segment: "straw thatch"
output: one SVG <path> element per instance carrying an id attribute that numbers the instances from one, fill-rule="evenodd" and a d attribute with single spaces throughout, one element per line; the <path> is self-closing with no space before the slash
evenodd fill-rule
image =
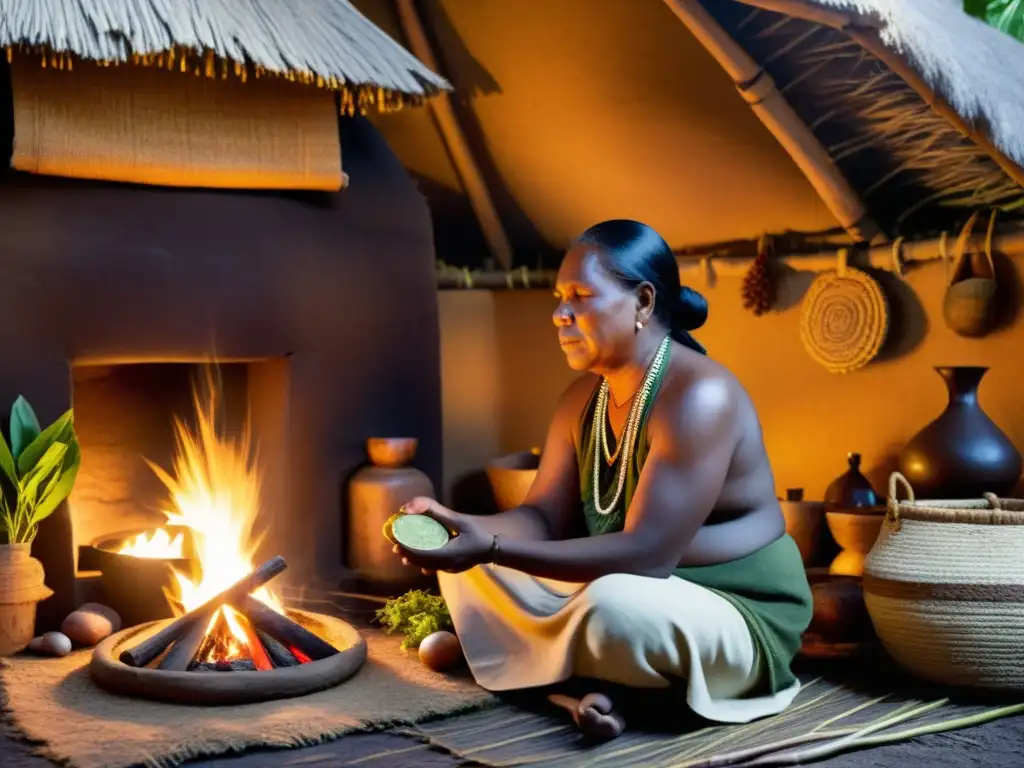
<path id="1" fill-rule="evenodd" d="M 729 3 L 705 3 L 729 32 L 769 73 L 799 116 L 804 120 L 883 229 L 891 235 L 945 229 L 980 207 L 995 207 L 1012 216 L 1024 209 L 1024 172 L 1017 163 L 1024 155 L 1024 85 L 1005 74 L 1014 71 L 1005 61 L 1024 71 L 1024 45 L 963 13 L 951 0 L 820 0 L 741 0 Z M 931 28 L 945 23 L 953 26 L 937 31 Z M 1005 60 L 1001 67 L 993 63 L 993 56 Z"/>
<path id="2" fill-rule="evenodd" d="M 404 101 L 417 101 L 450 86 L 344 0 L 303 0 L 299 7 L 288 0 L 0 0 L 0 46 L 7 47 L 9 60 L 17 53 L 42 57 L 43 66 L 73 67 L 75 58 L 112 64 L 131 63 L 220 77 L 274 76 L 340 91 L 346 112 L 364 111 L 373 104 L 380 109 L 399 108 Z"/>
<path id="3" fill-rule="evenodd" d="M 907 56 L 930 87 L 947 100 L 966 121 L 982 121 L 996 146 L 1017 163 L 1024 165 L 1024 53 L 1024 45 L 1012 37 L 965 13 L 962 0 L 810 0 L 814 5 L 842 10 L 852 10 L 878 22 L 881 39 L 888 47 Z"/>

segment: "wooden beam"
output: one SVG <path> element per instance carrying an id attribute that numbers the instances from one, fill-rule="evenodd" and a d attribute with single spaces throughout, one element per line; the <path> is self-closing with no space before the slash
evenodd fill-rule
<path id="1" fill-rule="evenodd" d="M 820 7 L 802 0 L 738 0 L 744 4 L 820 24 L 843 32 L 886 65 L 890 70 L 904 81 L 920 98 L 964 136 L 972 141 L 984 152 L 1017 184 L 1024 187 L 1024 168 L 996 147 L 988 136 L 967 123 L 951 105 L 923 80 L 903 55 L 891 49 L 883 43 L 879 34 L 878 22 L 862 15 Z"/>
<path id="2" fill-rule="evenodd" d="M 500 267 L 506 270 L 512 269 L 513 257 L 512 248 L 485 182 L 452 106 L 451 96 L 448 91 L 443 91 L 428 102 L 436 123 L 480 225 L 491 252 Z M 422 63 L 435 72 L 441 74 L 441 70 L 415 6 L 414 0 L 396 0 L 396 7 L 399 20 L 412 52 Z"/>
<path id="3" fill-rule="evenodd" d="M 842 226 L 857 242 L 871 241 L 882 232 L 871 218 L 859 196 L 840 171 L 825 149 L 777 88 L 771 77 L 729 35 L 705 9 L 698 0 L 665 0 L 666 4 L 731 77 L 741 95 L 756 115 L 786 150 Z"/>

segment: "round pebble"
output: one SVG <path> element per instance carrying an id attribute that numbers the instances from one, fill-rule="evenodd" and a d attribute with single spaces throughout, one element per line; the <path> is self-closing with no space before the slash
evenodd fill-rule
<path id="1" fill-rule="evenodd" d="M 64 634 L 60 632 L 52 631 L 33 639 L 28 646 L 28 650 L 37 653 L 60 657 L 66 656 L 72 650 L 72 641 Z"/>
<path id="2" fill-rule="evenodd" d="M 61 628 L 62 632 L 74 642 L 84 646 L 93 646 L 121 628 L 121 620 L 119 616 L 112 608 L 96 603 L 86 603 L 67 616 L 63 622 Z"/>

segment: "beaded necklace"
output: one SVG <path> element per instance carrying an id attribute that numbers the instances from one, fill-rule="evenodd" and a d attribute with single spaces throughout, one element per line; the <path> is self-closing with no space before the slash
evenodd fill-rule
<path id="1" fill-rule="evenodd" d="M 626 424 L 614 456 L 609 453 L 607 430 L 607 413 L 609 397 L 609 383 L 605 378 L 600 386 L 594 411 L 593 432 L 596 441 L 593 465 L 593 496 L 595 511 L 602 516 L 608 516 L 616 507 L 624 489 L 630 459 L 635 448 L 634 444 L 645 407 L 661 374 L 671 343 L 671 338 L 666 335 L 645 375 L 629 413 Z M 611 466 L 617 459 L 620 463 L 616 492 L 610 504 L 606 507 L 602 506 L 600 488 L 600 471 L 602 454 Z"/>

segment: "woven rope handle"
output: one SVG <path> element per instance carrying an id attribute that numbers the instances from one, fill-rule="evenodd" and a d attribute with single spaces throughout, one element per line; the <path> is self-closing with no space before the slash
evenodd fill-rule
<path id="1" fill-rule="evenodd" d="M 964 225 L 959 235 L 955 245 L 953 258 L 954 262 L 953 266 L 947 277 L 947 285 L 951 286 L 960 280 L 959 276 L 962 269 L 968 256 L 968 248 L 972 232 L 976 222 L 980 216 L 980 211 L 975 211 Z"/>
<path id="2" fill-rule="evenodd" d="M 990 505 L 993 510 L 1002 510 L 1002 506 L 1000 501 L 998 497 L 994 494 L 986 492 L 987 493 L 983 493 L 983 497 Z"/>
<path id="3" fill-rule="evenodd" d="M 988 264 L 989 269 L 993 277 L 995 277 L 995 270 L 992 252 L 996 220 L 998 213 L 998 209 L 992 209 L 986 233 L 984 251 Z"/>
<path id="4" fill-rule="evenodd" d="M 915 503 L 915 497 L 913 488 L 907 479 L 900 472 L 894 472 L 890 475 L 889 482 L 889 490 L 887 502 L 886 520 L 894 532 L 898 532 L 901 527 L 901 523 L 899 515 L 899 487 L 901 484 L 909 503 Z"/>

